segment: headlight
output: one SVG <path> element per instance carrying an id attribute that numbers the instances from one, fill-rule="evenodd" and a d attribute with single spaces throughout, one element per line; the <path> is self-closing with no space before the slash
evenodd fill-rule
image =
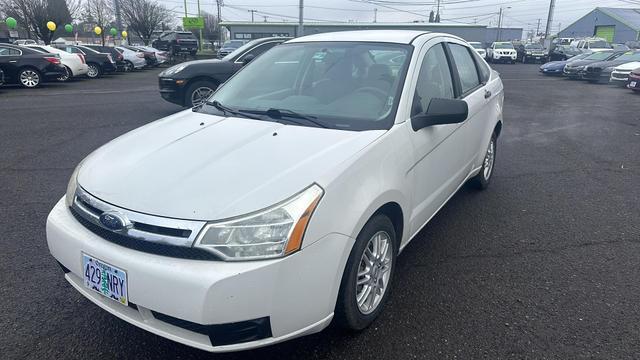
<path id="1" fill-rule="evenodd" d="M 527 56 L 528 55 L 531 55 L 532 53 L 532 51 L 526 51 Z"/>
<path id="2" fill-rule="evenodd" d="M 187 67 L 187 64 L 180 64 L 176 65 L 167 69 L 160 74 L 160 76 L 171 76 L 176 74 L 180 72 Z"/>
<path id="3" fill-rule="evenodd" d="M 232 220 L 221 222 L 213 222 L 206 225 L 200 233 L 196 242 L 196 246 L 210 250 L 220 255 L 226 260 L 236 261 L 275 258 L 285 256 L 297 251 L 301 248 L 303 237 L 311 216 L 323 194 L 322 188 L 315 184 L 286 201 L 256 213 Z"/>
<path id="4" fill-rule="evenodd" d="M 73 203 L 74 198 L 77 186 L 77 177 L 83 161 L 77 165 L 72 174 L 69 180 L 67 187 L 65 201 L 67 206 L 70 207 Z"/>

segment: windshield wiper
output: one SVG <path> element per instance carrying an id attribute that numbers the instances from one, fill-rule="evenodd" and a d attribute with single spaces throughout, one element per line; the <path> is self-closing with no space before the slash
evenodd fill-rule
<path id="1" fill-rule="evenodd" d="M 250 113 L 244 111 L 233 109 L 222 104 L 219 101 L 216 100 L 212 101 L 207 101 L 206 104 L 212 106 L 223 113 L 224 116 L 227 116 L 227 113 L 239 116 L 257 120 L 261 120 L 260 118 L 255 116 Z"/>
<path id="2" fill-rule="evenodd" d="M 321 122 L 317 121 L 317 117 L 311 115 L 307 115 L 296 112 L 292 110 L 285 109 L 271 108 L 267 109 L 269 110 L 241 110 L 242 112 L 246 112 L 250 113 L 255 114 L 265 115 L 271 118 L 278 119 L 288 118 L 285 120 L 301 125 L 306 125 L 301 122 L 292 120 L 293 119 L 299 119 L 304 120 L 318 127 L 324 128 L 328 128 L 330 127 Z"/>

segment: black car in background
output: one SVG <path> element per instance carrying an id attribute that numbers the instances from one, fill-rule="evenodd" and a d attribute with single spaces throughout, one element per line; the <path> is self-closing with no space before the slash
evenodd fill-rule
<path id="1" fill-rule="evenodd" d="M 582 51 L 572 46 L 568 45 L 564 45 L 552 44 L 549 53 L 549 61 L 564 61 L 582 53 Z"/>
<path id="2" fill-rule="evenodd" d="M 103 53 L 110 54 L 113 60 L 115 60 L 117 69 L 119 71 L 124 71 L 125 67 L 126 67 L 126 63 L 123 56 L 115 47 L 98 45 L 88 44 L 84 44 L 78 47 L 81 48 L 88 48 L 98 52 Z"/>
<path id="3" fill-rule="evenodd" d="M 188 107 L 198 106 L 208 99 L 218 86 L 223 83 L 246 64 L 264 52 L 285 41 L 290 38 L 263 38 L 249 42 L 232 53 L 221 59 L 199 60 L 182 63 L 171 67 L 159 74 L 159 87 L 162 98 L 169 102 Z"/>
<path id="4" fill-rule="evenodd" d="M 523 63 L 532 62 L 546 62 L 547 54 L 545 50 L 542 45 L 538 44 L 520 44 L 515 46 L 517 53 L 517 60 Z"/>
<path id="5" fill-rule="evenodd" d="M 584 72 L 583 79 L 593 83 L 608 83 L 614 68 L 627 63 L 640 61 L 640 50 L 635 51 L 628 51 L 624 52 L 619 56 L 615 58 L 593 63 L 590 64 L 585 67 Z"/>
<path id="6" fill-rule="evenodd" d="M 83 54 L 86 62 L 89 68 L 87 75 L 90 78 L 97 78 L 106 73 L 112 72 L 117 70 L 117 66 L 115 61 L 110 54 L 102 53 L 86 47 L 77 45 L 61 45 L 59 48 L 68 52 L 78 54 Z"/>
<path id="7" fill-rule="evenodd" d="M 581 79 L 584 75 L 586 66 L 596 62 L 612 60 L 622 55 L 622 52 L 615 52 L 612 50 L 607 50 L 593 53 L 581 60 L 573 61 L 567 64 L 564 68 L 563 75 L 569 78 L 574 79 Z"/>
<path id="8" fill-rule="evenodd" d="M 166 32 L 160 35 L 158 39 L 154 40 L 151 45 L 154 48 L 160 50 L 167 51 L 173 54 L 188 54 L 195 56 L 198 49 L 198 40 L 191 32 L 175 31 L 169 31 L 171 32 Z"/>
<path id="9" fill-rule="evenodd" d="M 32 88 L 37 86 L 46 81 L 55 81 L 62 75 L 66 74 L 66 68 L 62 66 L 59 56 L 55 54 L 47 54 L 27 48 L 6 44 L 0 44 L 0 69 L 4 74 L 4 82 L 19 84 L 25 87 Z"/>

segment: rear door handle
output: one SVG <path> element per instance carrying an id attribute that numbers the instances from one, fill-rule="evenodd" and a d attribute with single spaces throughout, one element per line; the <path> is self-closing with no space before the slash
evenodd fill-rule
<path id="1" fill-rule="evenodd" d="M 18 61 L 16 60 L 10 60 L 9 63 L 15 63 Z"/>
<path id="2" fill-rule="evenodd" d="M 484 98 L 486 99 L 490 98 L 492 94 L 489 90 L 485 90 L 485 93 Z"/>

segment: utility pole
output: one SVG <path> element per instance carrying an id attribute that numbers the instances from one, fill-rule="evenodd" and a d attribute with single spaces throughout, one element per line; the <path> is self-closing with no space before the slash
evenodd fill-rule
<path id="1" fill-rule="evenodd" d="M 535 36 L 538 36 L 539 35 L 539 31 L 541 22 L 541 19 L 538 19 L 536 32 Z"/>
<path id="2" fill-rule="evenodd" d="M 440 23 L 440 0 L 437 0 L 437 5 L 436 18 L 436 22 Z"/>
<path id="3" fill-rule="evenodd" d="M 248 10 L 248 12 L 251 12 L 251 21 L 253 24 L 254 20 L 254 13 L 258 11 L 257 10 L 251 9 L 252 10 Z"/>
<path id="4" fill-rule="evenodd" d="M 199 51 L 202 51 L 203 49 L 203 28 L 199 29 Z M 197 3 L 197 5 L 198 17 L 202 17 L 200 5 L 200 0 L 198 0 Z"/>
<path id="5" fill-rule="evenodd" d="M 376 8 L 374 8 L 374 18 L 373 22 L 376 23 L 377 21 L 377 15 L 378 9 Z"/>
<path id="6" fill-rule="evenodd" d="M 552 23 L 553 19 L 555 4 L 555 0 L 550 0 L 549 10 L 546 27 L 545 32 L 545 37 L 543 38 L 547 39 L 551 30 Z"/>
<path id="7" fill-rule="evenodd" d="M 502 19 L 503 9 L 501 6 L 499 10 L 498 26 L 497 30 L 496 41 L 500 41 L 501 29 L 502 23 Z"/>
<path id="8" fill-rule="evenodd" d="M 299 0 L 299 19 L 298 32 L 298 36 L 303 36 L 304 34 L 303 14 L 304 10 L 304 2 L 303 0 Z"/>
<path id="9" fill-rule="evenodd" d="M 222 29 L 220 24 L 222 20 L 221 17 L 221 12 L 222 0 L 216 0 L 217 12 L 217 20 L 218 40 L 219 44 L 218 44 L 221 48 L 223 41 L 223 34 Z"/>

